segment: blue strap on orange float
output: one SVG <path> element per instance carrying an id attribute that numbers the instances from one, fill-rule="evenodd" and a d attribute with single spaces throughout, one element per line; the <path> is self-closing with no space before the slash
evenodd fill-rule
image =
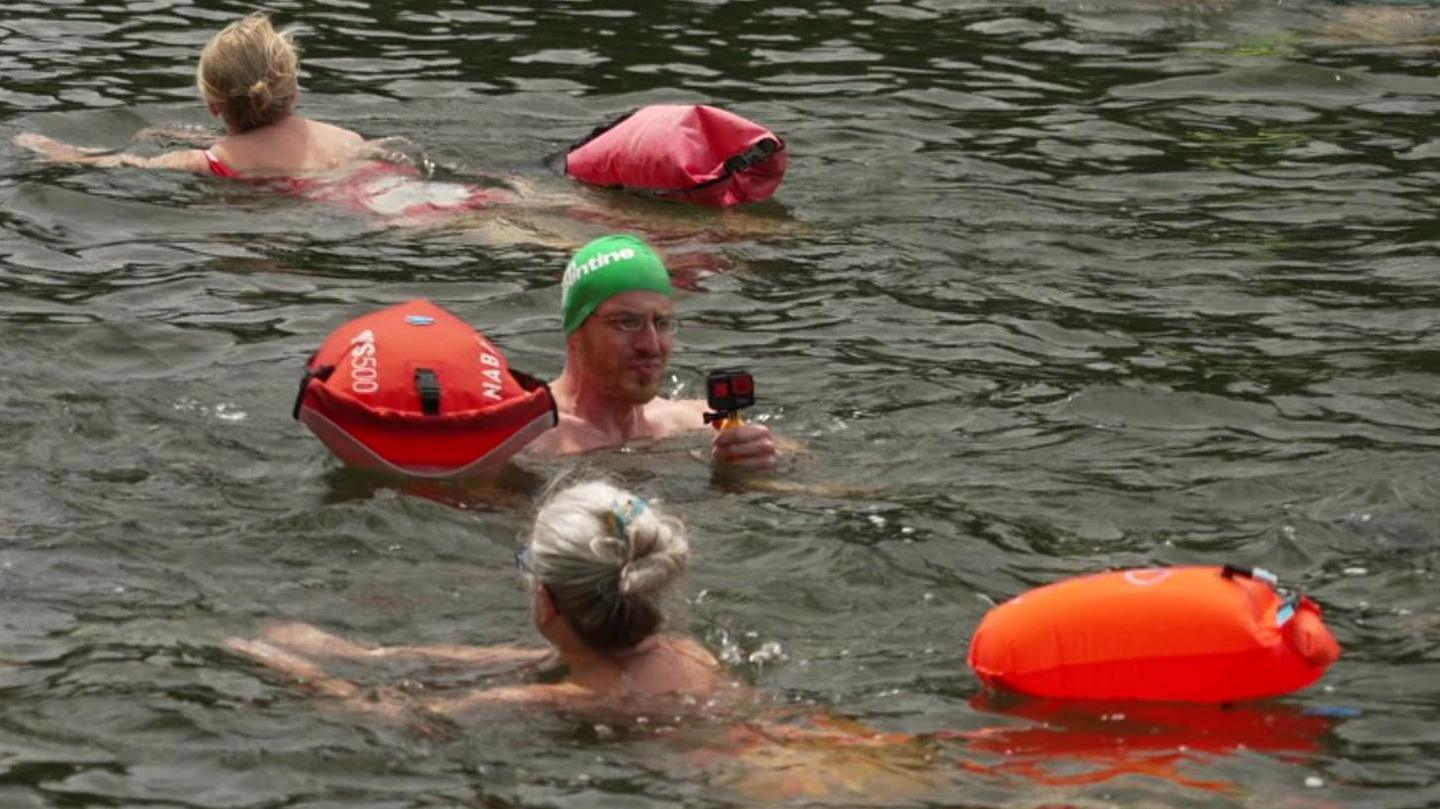
<path id="1" fill-rule="evenodd" d="M 1244 567 L 1226 564 L 1222 567 L 1221 574 L 1223 578 L 1232 578 L 1237 575 L 1257 580 L 1268 584 L 1284 600 L 1276 613 L 1276 628 L 1282 627 L 1294 617 L 1302 598 L 1300 593 L 1279 586 L 1278 576 L 1261 567 Z"/>

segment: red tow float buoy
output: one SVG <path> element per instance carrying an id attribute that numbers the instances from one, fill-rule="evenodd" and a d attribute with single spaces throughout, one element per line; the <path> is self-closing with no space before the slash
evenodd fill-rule
<path id="1" fill-rule="evenodd" d="M 1312 684 L 1339 655 L 1340 648 L 1322 620 L 1320 607 L 1307 597 L 1278 590 L 1274 577 L 1262 570 L 1227 566 L 1162 568 L 1116 571 L 1071 579 L 1031 590 L 989 611 L 975 632 L 968 661 L 985 685 L 1027 695 L 1053 698 L 1143 700 L 1215 703 L 1282 695 Z"/>
<path id="2" fill-rule="evenodd" d="M 768 199 L 780 184 L 788 164 L 784 141 L 765 127 L 722 109 L 704 105 L 654 105 L 640 108 L 599 127 L 571 147 L 563 157 L 565 174 L 589 185 L 622 189 L 648 196 L 718 206 L 727 206 Z"/>
<path id="3" fill-rule="evenodd" d="M 350 321 L 333 332 L 309 360 L 292 413 L 346 464 L 429 478 L 465 477 L 499 468 L 509 458 L 559 421 L 556 405 L 545 383 L 510 368 L 504 355 L 473 327 L 427 300 L 415 299 Z"/>

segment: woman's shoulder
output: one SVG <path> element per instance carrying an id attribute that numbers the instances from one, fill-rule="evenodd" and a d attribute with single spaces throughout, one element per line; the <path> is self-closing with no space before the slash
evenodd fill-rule
<path id="1" fill-rule="evenodd" d="M 646 653 L 632 658 L 634 662 L 627 665 L 624 677 L 625 689 L 632 695 L 679 694 L 701 696 L 712 692 L 730 680 L 715 657 L 704 647 L 692 639 L 676 635 L 656 636 Z"/>
<path id="2" fill-rule="evenodd" d="M 720 663 L 708 649 L 694 639 L 681 635 L 666 634 L 659 636 L 659 643 L 673 654 L 680 656 L 700 665 L 718 670 L 720 669 Z"/>
<path id="3" fill-rule="evenodd" d="M 304 119 L 307 127 L 312 134 L 321 136 L 333 142 L 345 144 L 357 148 L 363 147 L 367 142 L 365 138 L 358 133 L 340 126 L 308 119 Z"/>
<path id="4" fill-rule="evenodd" d="M 136 163 L 144 167 L 186 171 L 203 174 L 211 172 L 210 162 L 206 154 L 206 150 L 196 149 L 188 149 L 169 152 L 149 158 L 142 158 Z"/>
<path id="5" fill-rule="evenodd" d="M 240 176 L 257 178 L 300 173 L 328 172 L 363 159 L 367 141 L 358 133 L 327 123 L 292 116 L 276 124 L 224 137 L 211 150 Z"/>

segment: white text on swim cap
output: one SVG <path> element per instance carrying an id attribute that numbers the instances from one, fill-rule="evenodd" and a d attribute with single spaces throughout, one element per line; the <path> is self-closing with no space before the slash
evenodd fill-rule
<path id="1" fill-rule="evenodd" d="M 634 248 L 625 247 L 619 250 L 600 253 L 596 254 L 582 264 L 578 264 L 573 260 L 568 264 L 562 279 L 562 299 L 566 296 L 574 283 L 584 276 L 613 262 L 637 258 Z"/>

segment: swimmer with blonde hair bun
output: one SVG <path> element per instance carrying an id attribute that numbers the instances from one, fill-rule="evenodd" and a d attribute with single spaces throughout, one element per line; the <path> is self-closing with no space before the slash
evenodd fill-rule
<path id="1" fill-rule="evenodd" d="M 290 31 L 276 31 L 266 14 L 255 13 L 233 22 L 211 38 L 202 51 L 196 75 L 198 87 L 211 115 L 224 120 L 227 133 L 208 148 L 173 151 L 151 157 L 77 147 L 34 133 L 19 134 L 14 141 L 52 161 L 109 167 L 126 166 L 181 170 L 232 178 L 270 177 L 329 171 L 375 154 L 376 147 L 359 134 L 343 128 L 306 119 L 294 113 L 299 96 L 299 56 Z"/>
<path id="2" fill-rule="evenodd" d="M 229 638 L 224 647 L 292 677 L 319 694 L 340 698 L 356 709 L 396 715 L 413 709 L 452 715 L 480 705 L 497 703 L 620 708 L 665 695 L 704 698 L 734 683 L 710 653 L 690 638 L 661 632 L 666 620 L 661 604 L 688 566 L 689 550 L 682 525 L 636 496 L 603 481 L 574 485 L 552 496 L 539 511 L 526 546 L 516 553 L 516 563 L 530 584 L 534 625 L 552 647 L 548 650 L 513 647 L 373 647 L 356 644 L 300 622 L 265 627 L 258 639 Z M 478 666 L 512 666 L 537 663 L 554 654 L 569 672 L 562 681 L 478 689 L 455 697 L 419 699 L 396 693 L 375 694 L 350 681 L 330 676 L 314 658 L 410 658 Z"/>
<path id="3" fill-rule="evenodd" d="M 197 85 L 212 114 L 222 118 L 231 132 L 241 133 L 272 124 L 290 115 L 298 98 L 299 59 L 291 30 L 276 32 L 267 16 L 255 14 L 229 25 L 209 41 L 202 51 L 196 73 Z"/>

